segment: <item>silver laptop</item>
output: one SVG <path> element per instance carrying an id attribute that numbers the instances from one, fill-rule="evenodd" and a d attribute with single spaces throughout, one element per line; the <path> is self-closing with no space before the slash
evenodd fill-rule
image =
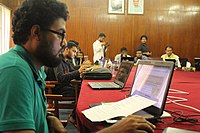
<path id="1" fill-rule="evenodd" d="M 122 62 L 119 68 L 116 76 L 114 80 L 114 82 L 88 82 L 88 83 L 91 87 L 93 89 L 101 89 L 99 90 L 103 89 L 105 90 L 106 89 L 123 89 L 126 82 L 128 78 L 131 71 L 132 67 L 134 64 L 133 62 L 125 61 L 126 62 Z"/>
<path id="2" fill-rule="evenodd" d="M 174 63 L 172 62 L 168 62 L 153 60 L 148 60 L 146 61 L 139 61 L 138 64 L 135 74 L 134 81 L 130 92 L 130 96 L 137 95 L 139 95 L 155 101 L 157 101 L 157 103 L 156 104 L 144 109 L 144 110 L 134 113 L 145 116 L 143 117 L 148 116 L 145 118 L 160 118 L 163 112 L 166 100 L 171 82 L 172 77 L 174 69 Z"/>

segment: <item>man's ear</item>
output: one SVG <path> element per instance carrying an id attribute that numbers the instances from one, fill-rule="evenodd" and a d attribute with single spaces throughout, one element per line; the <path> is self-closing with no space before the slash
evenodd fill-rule
<path id="1" fill-rule="evenodd" d="M 66 51 L 67 55 L 70 51 L 70 50 L 67 46 Z"/>
<path id="2" fill-rule="evenodd" d="M 40 41 L 40 37 L 38 36 L 40 36 L 40 32 L 41 30 L 39 25 L 33 25 L 31 29 L 31 36 L 37 40 Z"/>

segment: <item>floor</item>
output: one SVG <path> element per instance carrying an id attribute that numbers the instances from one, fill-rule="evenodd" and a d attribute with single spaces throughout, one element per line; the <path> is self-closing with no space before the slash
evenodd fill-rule
<path id="1" fill-rule="evenodd" d="M 68 116 L 72 111 L 72 109 L 61 109 L 59 110 L 60 114 L 59 113 L 61 121 L 62 119 L 64 120 L 69 117 Z M 78 133 L 78 131 L 76 127 L 68 121 L 67 128 L 66 126 L 68 133 Z"/>

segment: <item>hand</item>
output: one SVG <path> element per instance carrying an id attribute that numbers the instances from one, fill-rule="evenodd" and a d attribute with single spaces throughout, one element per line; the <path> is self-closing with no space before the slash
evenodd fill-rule
<path id="1" fill-rule="evenodd" d="M 122 54 L 122 57 L 127 57 L 127 54 Z"/>
<path id="2" fill-rule="evenodd" d="M 155 128 L 156 128 L 155 126 L 146 120 L 141 116 L 134 115 L 130 115 L 125 118 L 121 120 L 115 124 L 110 127 L 104 129 L 98 132 L 99 133 L 106 133 L 110 132 L 115 133 L 153 133 Z"/>
<path id="3" fill-rule="evenodd" d="M 143 52 L 144 55 L 151 56 L 152 54 L 152 52 Z"/>
<path id="4" fill-rule="evenodd" d="M 107 42 L 102 42 L 102 44 L 100 45 L 107 47 L 111 45 Z"/>
<path id="5" fill-rule="evenodd" d="M 62 124 L 58 118 L 54 116 L 48 116 L 47 119 L 49 125 L 48 125 L 50 130 L 49 133 L 55 133 L 53 132 L 60 133 L 67 133 L 67 131 Z"/>
<path id="6" fill-rule="evenodd" d="M 103 42 L 102 41 L 101 46 L 106 46 L 106 42 Z"/>
<path id="7" fill-rule="evenodd" d="M 86 68 L 90 67 L 87 65 L 83 65 L 79 68 L 78 72 L 79 70 L 80 75 L 84 73 L 85 71 L 86 73 Z"/>

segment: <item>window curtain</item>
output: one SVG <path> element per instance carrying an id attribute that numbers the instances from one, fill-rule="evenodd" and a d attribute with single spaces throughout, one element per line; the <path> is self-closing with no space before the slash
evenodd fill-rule
<path id="1" fill-rule="evenodd" d="M 0 2 L 0 55 L 8 51 L 9 50 L 10 40 L 10 31 L 11 15 L 11 10 L 2 4 Z"/>

